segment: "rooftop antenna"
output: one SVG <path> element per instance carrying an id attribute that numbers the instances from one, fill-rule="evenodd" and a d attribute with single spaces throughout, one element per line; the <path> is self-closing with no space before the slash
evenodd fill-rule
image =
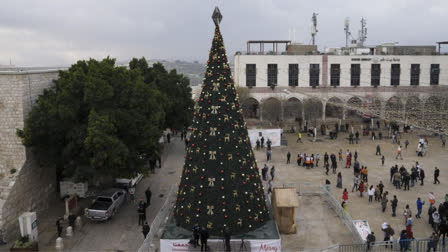
<path id="1" fill-rule="evenodd" d="M 296 39 L 296 30 L 297 29 L 293 28 L 293 43 L 295 43 Z"/>
<path id="2" fill-rule="evenodd" d="M 351 34 L 349 29 L 350 21 L 348 17 L 344 20 L 344 29 L 346 37 L 346 48 L 348 48 L 350 36 Z"/>
<path id="3" fill-rule="evenodd" d="M 361 30 L 359 32 L 359 41 L 360 47 L 364 47 L 364 44 L 367 38 L 367 32 L 366 21 L 363 17 L 361 20 Z"/>
<path id="4" fill-rule="evenodd" d="M 318 31 L 317 28 L 317 17 L 318 13 L 314 13 L 313 11 L 312 22 L 311 32 L 312 40 L 312 45 L 315 45 L 315 37 Z"/>

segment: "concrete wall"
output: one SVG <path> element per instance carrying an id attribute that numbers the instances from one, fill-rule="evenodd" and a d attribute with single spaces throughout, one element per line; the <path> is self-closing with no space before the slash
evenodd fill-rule
<path id="1" fill-rule="evenodd" d="M 35 161 L 29 150 L 24 147 L 16 134 L 16 129 L 22 129 L 24 125 L 24 120 L 42 91 L 52 85 L 52 80 L 58 78 L 58 71 L 36 71 L 34 72 L 0 72 L 0 184 L 0 229 L 7 240 L 13 239 L 19 234 L 17 217 L 25 211 L 37 211 L 39 215 L 40 212 L 46 209 L 47 199 L 55 189 L 55 171 L 49 168 L 39 167 Z M 15 174 L 10 172 L 15 169 Z"/>
<path id="2" fill-rule="evenodd" d="M 320 86 L 326 83 L 330 84 L 330 72 L 331 64 L 340 64 L 341 71 L 340 82 L 340 87 L 350 87 L 350 72 L 351 64 L 361 64 L 361 81 L 360 86 L 371 87 L 371 64 L 381 64 L 381 75 L 380 86 L 391 86 L 391 64 L 400 64 L 401 73 L 400 76 L 400 86 L 410 86 L 410 74 L 411 64 L 420 64 L 420 82 L 419 86 L 430 86 L 430 64 L 440 64 L 439 85 L 448 85 L 448 56 L 395 56 L 389 55 L 381 56 L 377 55 L 371 56 L 349 56 L 327 55 L 235 55 L 235 82 L 237 86 L 246 86 L 246 64 L 256 64 L 256 87 L 267 87 L 267 64 L 278 64 L 278 87 L 288 87 L 288 64 L 299 64 L 299 87 L 309 87 L 309 68 L 310 64 L 320 64 Z M 327 72 L 326 81 L 321 80 L 324 72 Z M 329 64 L 323 64 L 326 57 Z"/>

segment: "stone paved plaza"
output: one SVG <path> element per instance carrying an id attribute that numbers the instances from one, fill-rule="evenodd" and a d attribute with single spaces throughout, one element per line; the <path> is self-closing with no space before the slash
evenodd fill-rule
<path id="1" fill-rule="evenodd" d="M 284 134 L 288 142 L 288 146 L 273 147 L 272 161 L 267 163 L 270 168 L 273 164 L 276 169 L 274 183 L 294 183 L 298 185 L 303 183 L 324 184 L 326 179 L 331 180 L 331 192 L 341 203 L 343 189 L 336 188 L 336 175 L 331 172 L 326 177 L 323 165 L 323 157 L 326 151 L 329 155 L 334 152 L 337 157 L 337 152 L 342 148 L 344 161 L 338 163 L 337 172 L 342 172 L 343 182 L 343 188 L 347 188 L 349 195 L 347 210 L 354 220 L 360 219 L 368 221 L 371 228 L 375 233 L 378 240 L 382 240 L 381 224 L 385 222 L 389 223 L 395 231 L 396 240 L 400 231 L 405 228 L 403 213 L 406 204 L 410 204 L 414 217 L 413 233 L 415 238 L 427 238 L 431 235 L 432 229 L 428 223 L 428 192 L 434 192 L 436 199 L 436 206 L 444 200 L 444 196 L 448 191 L 447 183 L 448 177 L 448 171 L 446 167 L 448 163 L 447 149 L 441 148 L 441 142 L 439 137 L 427 137 L 429 143 L 427 156 L 417 158 L 416 149 L 421 131 L 412 133 L 402 134 L 402 142 L 408 139 L 410 143 L 408 149 L 403 151 L 403 160 L 395 160 L 396 150 L 398 146 L 393 144 L 390 139 L 377 140 L 373 141 L 366 136 L 360 136 L 360 144 L 349 144 L 347 139 L 348 133 L 340 133 L 337 140 L 331 140 L 327 137 L 320 137 L 321 141 L 311 142 L 312 138 L 302 134 L 304 143 L 296 143 L 297 134 Z M 368 166 L 368 184 L 376 186 L 381 179 L 385 187 L 384 191 L 389 191 L 389 201 L 385 214 L 381 210 L 381 204 L 377 202 L 368 203 L 368 196 L 361 198 L 358 192 L 350 192 L 353 185 L 353 166 L 349 169 L 345 169 L 345 153 L 348 148 L 353 153 L 357 149 L 360 165 Z M 298 230 L 301 230 L 300 224 L 308 225 L 320 218 L 324 224 L 328 222 L 328 229 L 323 225 L 316 226 L 317 231 L 312 228 L 316 240 L 321 236 L 329 237 L 328 241 L 314 245 L 310 243 L 313 248 L 328 246 L 336 243 L 343 244 L 352 242 L 334 226 L 339 224 L 339 228 L 345 228 L 341 222 L 333 221 L 335 214 L 330 211 L 323 212 L 332 215 L 326 218 L 322 215 L 322 211 L 309 212 L 300 208 L 297 210 L 298 218 L 303 218 L 305 222 L 298 222 Z M 417 160 L 426 174 L 424 186 L 416 185 L 408 191 L 399 190 L 395 189 L 389 179 L 390 167 L 395 164 L 402 165 L 409 171 Z M 312 154 L 318 153 L 320 157 L 319 167 L 308 169 L 297 166 L 296 158 L 298 152 Z M 424 206 L 421 219 L 415 219 L 417 196 L 426 202 Z M 261 169 L 266 162 L 265 150 L 255 150 L 258 165 Z M 390 202 L 394 195 L 398 196 L 397 217 L 392 217 Z M 439 167 L 441 184 L 433 185 L 434 166 Z M 376 144 L 380 144 L 382 153 L 385 157 L 385 165 L 381 166 L 380 156 L 375 156 Z M 286 164 L 286 154 L 289 150 L 291 154 L 291 164 Z M 284 245 L 289 244 L 287 236 L 282 236 Z M 310 204 L 306 201 L 299 198 L 299 204 Z M 299 244 L 297 248 L 305 248 Z M 317 196 L 314 200 L 320 200 Z M 311 249 L 307 245 L 305 249 Z M 299 239 L 306 242 L 306 239 Z"/>

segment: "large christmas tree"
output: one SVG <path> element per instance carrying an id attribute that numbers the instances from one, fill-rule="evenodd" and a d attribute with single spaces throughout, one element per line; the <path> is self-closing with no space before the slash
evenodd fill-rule
<path id="1" fill-rule="evenodd" d="M 213 17 L 215 24 L 215 32 L 210 53 L 201 94 L 198 103 L 198 108 L 195 112 L 190 140 L 180 182 L 174 214 L 177 224 L 186 229 L 191 230 L 195 224 L 207 228 L 211 235 L 222 235 L 222 230 L 227 226 L 232 234 L 242 234 L 262 226 L 269 218 L 269 213 L 266 205 L 264 193 L 255 158 L 249 141 L 247 129 L 234 85 L 219 26 L 222 16 L 216 7 Z"/>

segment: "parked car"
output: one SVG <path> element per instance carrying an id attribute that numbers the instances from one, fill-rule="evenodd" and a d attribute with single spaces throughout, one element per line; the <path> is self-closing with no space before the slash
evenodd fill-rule
<path id="1" fill-rule="evenodd" d="M 125 200 L 126 195 L 126 191 L 122 189 L 113 189 L 115 190 L 110 190 L 103 193 L 98 196 L 93 203 L 87 210 L 87 217 L 91 220 L 99 221 L 103 221 L 107 220 L 111 218 L 116 214 L 118 210 Z"/>
<path id="2" fill-rule="evenodd" d="M 139 173 L 136 177 L 132 178 L 117 178 L 115 181 L 115 187 L 124 189 L 126 190 L 131 187 L 135 187 L 141 180 L 143 177 L 143 175 Z"/>

